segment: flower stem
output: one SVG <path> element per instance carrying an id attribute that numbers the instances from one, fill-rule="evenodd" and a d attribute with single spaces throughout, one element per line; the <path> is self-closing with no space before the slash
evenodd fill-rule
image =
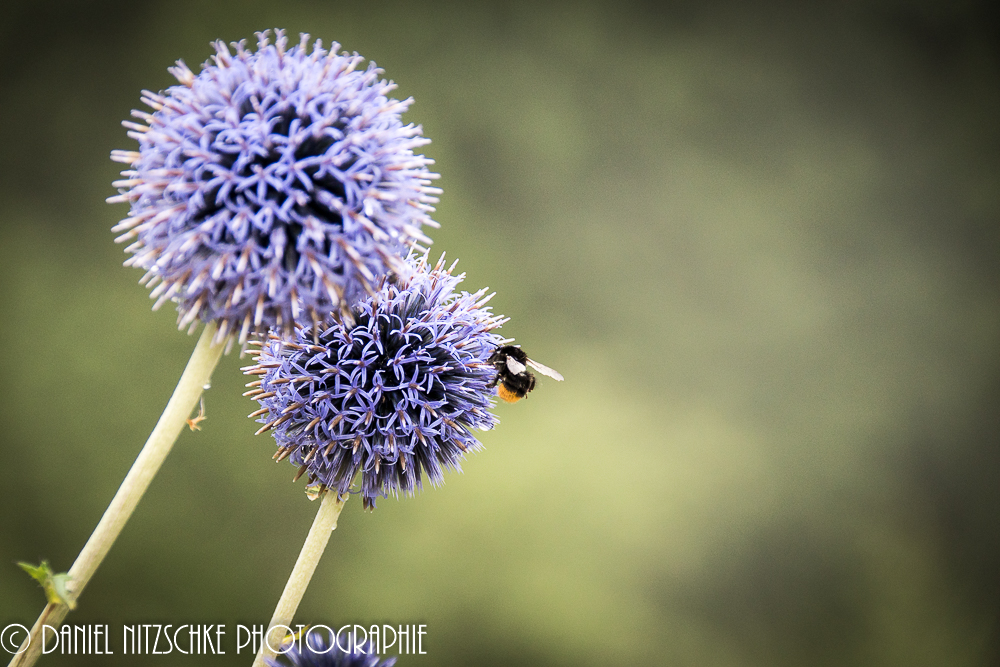
<path id="1" fill-rule="evenodd" d="M 205 328 L 179 381 L 164 411 L 108 508 L 69 571 L 70 579 L 67 587 L 74 603 L 78 598 L 115 541 L 171 449 L 209 381 L 225 347 L 225 340 L 218 344 L 212 342 L 216 332 L 216 325 L 210 322 Z M 29 645 L 13 658 L 9 667 L 29 667 L 36 661 L 42 650 L 42 625 L 48 625 L 57 629 L 69 610 L 68 605 L 48 603 L 26 639 Z"/>
<path id="2" fill-rule="evenodd" d="M 324 495 L 321 504 L 269 624 L 264 642 L 253 663 L 253 667 L 265 667 L 265 659 L 274 657 L 290 624 L 334 529 L 347 498 L 341 499 L 335 491 L 327 491 Z"/>

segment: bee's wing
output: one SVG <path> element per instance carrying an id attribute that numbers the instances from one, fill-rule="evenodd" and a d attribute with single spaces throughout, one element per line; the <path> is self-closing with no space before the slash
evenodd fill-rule
<path id="1" fill-rule="evenodd" d="M 531 359 L 527 359 L 527 364 L 540 373 L 559 381 L 563 381 L 564 379 L 560 373 L 550 368 Z"/>
<path id="2" fill-rule="evenodd" d="M 510 373 L 514 375 L 518 375 L 522 373 L 526 370 L 526 367 L 511 356 L 506 356 L 506 365 Z"/>

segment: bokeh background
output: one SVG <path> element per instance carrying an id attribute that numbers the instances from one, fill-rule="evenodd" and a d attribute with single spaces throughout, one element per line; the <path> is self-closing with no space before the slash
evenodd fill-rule
<path id="1" fill-rule="evenodd" d="M 544 379 L 526 402 L 496 408 L 502 422 L 460 474 L 412 499 L 382 501 L 372 514 L 350 501 L 297 617 L 307 623 L 427 623 L 426 657 L 402 657 L 398 665 L 990 665 L 1000 663 L 1000 257 L 1000 13 L 985 2 L 648 2 L 520 3 L 162 2 L 5 0 L 0 35 L 0 624 L 32 623 L 43 605 L 41 591 L 13 563 L 44 558 L 66 571 L 106 507 L 169 396 L 196 339 L 175 331 L 171 309 L 155 313 L 109 229 L 126 211 L 104 203 L 118 170 L 108 151 L 135 146 L 118 122 L 139 106 L 139 91 L 171 85 L 166 68 L 180 57 L 194 68 L 211 55 L 210 40 L 237 40 L 272 26 L 305 32 L 375 60 L 415 103 L 404 119 L 424 126 L 443 186 L 434 251 L 461 258 L 469 289 L 493 287 L 495 309 L 514 318 L 503 331 L 568 378 L 560 384 Z M 237 353 L 228 355 L 214 374 L 203 432 L 185 433 L 69 620 L 84 623 L 160 623 L 267 623 L 314 513 L 288 464 L 272 464 L 273 441 L 254 436 Z M 247 665 L 250 656 L 145 658 L 146 664 Z M 118 650 L 113 658 L 48 656 L 43 665 L 135 664 Z"/>

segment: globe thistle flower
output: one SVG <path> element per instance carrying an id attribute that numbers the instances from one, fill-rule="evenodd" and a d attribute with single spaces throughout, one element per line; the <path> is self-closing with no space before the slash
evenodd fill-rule
<path id="1" fill-rule="evenodd" d="M 283 31 L 277 30 L 272 45 L 267 32 L 259 33 L 256 53 L 240 42 L 231 50 L 220 41 L 214 44 L 216 53 L 197 76 L 180 60 L 170 71 L 180 82 L 160 94 L 144 91 L 142 99 L 154 113 L 132 112 L 141 123 L 125 122 L 129 136 L 139 142 L 139 151 L 114 151 L 111 159 L 130 165 L 110 202 L 131 202 L 130 215 L 115 227 L 119 242 L 135 239 L 125 250 L 132 255 L 125 263 L 147 271 L 141 282 L 151 286 L 156 308 L 171 298 L 178 303 L 180 329 L 199 321 L 219 321 L 218 341 L 240 328 L 242 342 L 249 331 L 275 326 L 290 332 L 293 322 L 318 322 L 330 312 L 336 317 L 372 288 L 380 275 L 401 269 L 405 248 L 429 241 L 420 228 L 438 225 L 429 216 L 439 190 L 430 186 L 432 160 L 412 152 L 428 142 L 419 126 L 403 125 L 400 116 L 413 101 L 388 98 L 396 84 L 382 79 L 374 62 L 359 70 L 364 59 L 357 54 L 337 54 L 337 42 L 327 51 L 318 39 L 309 51 L 307 34 L 290 50 Z"/>
<path id="2" fill-rule="evenodd" d="M 294 648 L 283 654 L 284 660 L 268 659 L 267 664 L 271 667 L 392 667 L 397 662 L 395 657 L 381 660 L 378 655 L 371 654 L 372 646 L 371 642 L 360 645 L 354 643 L 351 637 L 347 643 L 349 651 L 345 651 L 331 633 L 323 634 L 308 631 L 304 641 L 295 643 Z"/>
<path id="3" fill-rule="evenodd" d="M 374 508 L 376 497 L 412 493 L 420 486 L 423 471 L 435 486 L 443 480 L 443 469 L 458 469 L 464 453 L 481 447 L 471 429 L 491 429 L 498 421 L 489 411 L 497 391 L 490 384 L 496 372 L 487 360 L 503 339 L 491 331 L 508 320 L 491 314 L 485 289 L 472 294 L 454 291 L 465 275 L 452 275 L 454 267 L 443 269 L 443 258 L 431 268 L 423 258 L 406 275 L 383 278 L 374 294 L 361 300 L 353 309 L 354 324 L 336 322 L 318 334 L 318 345 L 309 331 L 297 327 L 291 343 L 272 334 L 262 345 L 256 365 L 244 369 L 247 374 L 262 376 L 248 393 L 263 406 L 251 415 L 265 424 L 257 433 L 273 430 L 278 449 L 275 460 L 287 458 L 300 467 L 297 478 L 308 471 L 310 488 L 346 494 L 358 474 L 365 508 Z"/>

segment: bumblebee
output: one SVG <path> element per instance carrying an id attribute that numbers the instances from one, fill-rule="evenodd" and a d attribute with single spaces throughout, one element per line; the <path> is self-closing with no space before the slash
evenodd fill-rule
<path id="1" fill-rule="evenodd" d="M 525 397 L 535 386 L 535 376 L 527 370 L 529 366 L 538 372 L 559 381 L 564 379 L 560 373 L 529 358 L 521 348 L 513 345 L 506 345 L 497 348 L 487 361 L 496 368 L 496 376 L 487 386 L 496 387 L 500 398 L 509 403 L 513 403 Z"/>

